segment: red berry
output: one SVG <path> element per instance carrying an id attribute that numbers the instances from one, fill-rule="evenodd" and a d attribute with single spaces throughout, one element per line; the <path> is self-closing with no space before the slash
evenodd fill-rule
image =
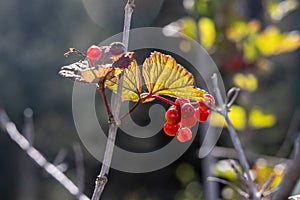
<path id="1" fill-rule="evenodd" d="M 182 128 L 181 128 L 178 133 L 177 136 L 178 141 L 183 142 L 190 141 L 188 140 L 192 139 L 192 133 L 190 129 L 186 127 Z"/>
<path id="2" fill-rule="evenodd" d="M 205 122 L 207 119 L 210 113 L 210 111 L 205 109 L 201 109 L 200 107 L 198 108 L 197 108 L 195 112 L 195 116 L 198 120 L 200 122 Z"/>
<path id="3" fill-rule="evenodd" d="M 175 106 L 171 106 L 167 111 L 165 115 L 165 118 L 168 123 L 173 124 L 178 124 L 180 122 L 181 118 L 180 110 L 179 108 Z"/>
<path id="4" fill-rule="evenodd" d="M 101 48 L 95 45 L 92 45 L 92 46 L 88 48 L 87 53 L 86 53 L 88 58 L 92 60 L 96 60 L 100 58 L 102 54 L 102 52 Z"/>
<path id="5" fill-rule="evenodd" d="M 178 105 L 183 105 L 185 103 L 189 103 L 189 100 L 187 99 L 182 98 L 178 98 L 175 100 L 175 104 Z"/>
<path id="6" fill-rule="evenodd" d="M 204 94 L 205 99 L 208 99 L 210 104 L 213 106 L 215 105 L 215 101 L 214 97 L 210 94 Z"/>
<path id="7" fill-rule="evenodd" d="M 199 109 L 204 110 L 208 110 L 209 112 L 210 108 L 206 106 L 203 102 L 199 101 L 198 103 Z"/>
<path id="8" fill-rule="evenodd" d="M 180 124 L 171 124 L 167 122 L 165 123 L 163 128 L 165 133 L 170 136 L 174 136 L 176 135 L 178 131 L 180 126 L 178 125 Z"/>
<path id="9" fill-rule="evenodd" d="M 111 44 L 110 45 L 109 54 L 110 52 L 111 56 L 117 57 L 115 56 L 119 56 L 125 53 L 126 50 L 124 44 L 120 42 L 115 42 Z"/>
<path id="10" fill-rule="evenodd" d="M 209 94 L 205 94 L 204 97 L 206 102 L 211 105 L 214 106 L 215 104 L 215 100 L 213 96 Z M 211 109 L 207 106 L 201 101 L 199 101 L 198 104 L 199 108 L 203 110 L 209 110 Z"/>
<path id="11" fill-rule="evenodd" d="M 181 120 L 181 124 L 184 126 L 191 128 L 192 127 L 196 124 L 197 120 L 198 119 L 194 116 L 191 117 L 186 119 L 182 118 Z"/>
<path id="12" fill-rule="evenodd" d="M 193 106 L 192 107 L 191 103 L 184 103 L 181 107 L 181 115 L 183 119 L 187 119 L 193 117 L 195 112 L 195 110 Z"/>

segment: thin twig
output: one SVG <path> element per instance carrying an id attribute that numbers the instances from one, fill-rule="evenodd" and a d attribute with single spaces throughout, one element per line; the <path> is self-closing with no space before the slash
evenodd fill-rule
<path id="1" fill-rule="evenodd" d="M 294 139 L 298 136 L 296 135 L 300 124 L 300 108 L 298 108 L 294 111 L 291 121 L 290 119 L 290 124 L 286 134 L 285 137 L 285 138 L 276 155 L 276 156 L 281 157 L 287 157 L 290 151 L 292 146 L 293 146 L 293 143 Z"/>
<path id="2" fill-rule="evenodd" d="M 67 169 L 67 165 L 64 162 L 65 159 L 67 155 L 67 150 L 65 149 L 60 149 L 59 151 L 52 162 L 52 163 L 62 171 L 65 171 Z"/>
<path id="3" fill-rule="evenodd" d="M 266 182 L 262 187 L 262 188 L 259 192 L 261 195 L 261 197 L 266 197 L 264 195 L 268 188 L 270 187 L 274 180 L 275 176 L 276 175 L 272 174 L 271 175 Z"/>
<path id="4" fill-rule="evenodd" d="M 112 111 L 114 119 L 109 125 L 109 129 L 108 138 L 104 155 L 102 166 L 99 174 L 96 179 L 94 192 L 93 193 L 92 200 L 99 200 L 102 194 L 106 184 L 108 180 L 107 176 L 108 176 L 109 171 L 113 154 L 115 143 L 117 131 L 120 124 L 119 113 L 120 115 L 121 101 L 122 93 L 124 76 L 123 73 L 122 73 L 118 82 L 118 87 L 115 101 L 114 106 Z M 129 33 L 131 21 L 131 17 L 133 12 L 134 6 L 135 8 L 134 0 L 128 0 L 128 1 L 125 7 L 124 29 L 123 32 L 123 41 L 122 41 L 125 47 L 125 48 L 127 52 L 129 40 Z"/>
<path id="5" fill-rule="evenodd" d="M 34 142 L 34 133 L 33 116 L 33 112 L 31 108 L 26 108 L 24 111 L 24 126 L 22 131 L 27 140 L 29 141 L 32 146 Z"/>
<path id="6" fill-rule="evenodd" d="M 138 102 L 136 102 L 134 106 L 130 108 L 130 109 L 127 113 L 120 117 L 121 122 L 123 120 L 134 111 L 139 107 L 142 102 L 141 98 L 140 100 L 139 98 Z"/>
<path id="7" fill-rule="evenodd" d="M 295 196 L 291 196 L 287 199 L 295 200 L 299 200 L 300 199 L 300 195 L 293 195 Z"/>
<path id="8" fill-rule="evenodd" d="M 122 43 L 124 44 L 126 52 L 127 52 L 128 48 L 129 40 L 129 33 L 131 24 L 131 20 L 132 14 L 134 10 L 135 6 L 134 0 L 128 0 L 128 1 L 125 7 L 124 23 L 123 30 L 123 36 Z"/>
<path id="9" fill-rule="evenodd" d="M 246 187 L 247 189 L 249 188 L 247 180 L 240 171 L 237 167 L 235 162 L 234 160 L 230 160 L 230 164 L 232 168 L 237 175 L 240 182 L 242 186 Z"/>
<path id="10" fill-rule="evenodd" d="M 89 199 L 86 195 L 82 194 L 80 194 L 80 190 L 79 189 L 64 173 L 59 170 L 56 166 L 49 162 L 47 160 L 37 149 L 33 147 L 30 143 L 17 129 L 15 124 L 9 120 L 8 116 L 7 115 L 4 110 L 0 109 L 0 127 L 7 132 L 11 139 L 18 144 L 20 148 L 26 152 L 29 157 L 33 160 L 50 175 L 54 178 L 73 195 L 75 196 L 79 196 L 79 200 L 89 200 Z"/>
<path id="11" fill-rule="evenodd" d="M 240 90 L 240 89 L 236 87 L 232 87 L 227 93 L 227 98 L 225 103 L 228 108 L 230 108 L 237 98 L 239 94 Z"/>
<path id="12" fill-rule="evenodd" d="M 76 169 L 77 185 L 79 189 L 79 194 L 82 194 L 84 190 L 84 182 L 85 177 L 84 162 L 84 158 L 81 146 L 77 143 L 76 143 L 74 144 L 73 145 L 73 149 L 75 157 L 76 165 Z M 77 198 L 79 199 L 78 196 Z"/>
<path id="13" fill-rule="evenodd" d="M 275 187 L 271 189 L 266 191 L 263 193 L 263 197 L 267 197 L 276 192 L 276 190 L 277 192 L 279 188 L 277 187 Z"/>
<path id="14" fill-rule="evenodd" d="M 240 141 L 235 130 L 231 121 L 228 115 L 228 112 L 227 107 L 224 102 L 221 95 L 220 89 L 219 89 L 217 76 L 215 73 L 212 77 L 212 80 L 214 88 L 216 95 L 216 99 L 218 103 L 219 106 L 221 106 L 221 110 L 218 112 L 223 115 L 227 124 L 227 128 L 229 132 L 232 142 L 234 146 L 237 151 L 239 160 L 245 174 L 246 174 L 247 180 L 251 194 L 252 195 L 250 195 L 253 200 L 257 200 L 261 199 L 258 193 L 253 179 L 250 173 L 250 168 L 243 149 Z"/>
<path id="15" fill-rule="evenodd" d="M 232 148 L 216 146 L 217 147 L 214 147 L 211 153 L 211 155 L 217 158 L 225 158 L 234 159 L 238 159 L 238 156 L 236 150 Z M 287 162 L 288 160 L 289 159 L 278 157 L 261 154 L 252 153 L 248 155 L 250 156 L 250 162 L 254 162 L 256 159 L 261 158 L 265 159 L 271 165 L 275 165 L 279 163 Z"/>

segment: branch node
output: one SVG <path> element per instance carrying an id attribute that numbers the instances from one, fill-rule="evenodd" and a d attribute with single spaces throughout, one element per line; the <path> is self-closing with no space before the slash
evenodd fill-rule
<path id="1" fill-rule="evenodd" d="M 96 181 L 97 182 L 98 182 L 102 185 L 107 185 L 105 184 L 109 181 L 108 180 L 107 176 L 97 176 Z"/>

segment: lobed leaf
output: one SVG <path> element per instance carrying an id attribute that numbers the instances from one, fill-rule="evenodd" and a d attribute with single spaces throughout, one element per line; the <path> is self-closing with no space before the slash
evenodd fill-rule
<path id="1" fill-rule="evenodd" d="M 142 71 L 146 86 L 148 90 L 148 95 L 166 95 L 172 97 L 178 98 L 182 98 L 199 101 L 204 98 L 205 91 L 194 86 L 194 79 L 193 75 L 175 61 L 175 59 L 168 55 L 165 55 L 159 52 L 153 52 L 150 57 L 145 60 Z"/>
<path id="2" fill-rule="evenodd" d="M 136 60 L 133 60 L 130 64 L 127 69 L 124 70 L 124 78 L 122 94 L 122 100 L 130 100 L 136 102 L 140 99 L 140 95 L 142 91 L 142 79 L 140 70 Z M 106 86 L 110 89 L 114 91 L 117 91 L 118 77 L 114 77 L 113 79 L 109 80 L 106 81 Z"/>

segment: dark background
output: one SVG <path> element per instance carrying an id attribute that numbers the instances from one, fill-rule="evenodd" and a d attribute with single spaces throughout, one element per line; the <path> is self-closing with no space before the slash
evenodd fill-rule
<path id="1" fill-rule="evenodd" d="M 51 162 L 60 149 L 67 150 L 67 156 L 65 161 L 68 165 L 67 173 L 74 181 L 76 175 L 72 145 L 80 142 L 75 129 L 72 117 L 72 82 L 57 75 L 61 66 L 76 61 L 78 57 L 72 56 L 67 59 L 62 55 L 72 46 L 84 51 L 92 44 L 96 44 L 122 30 L 124 1 L 99 1 L 99 7 L 93 7 L 89 15 L 84 7 L 84 0 L 55 0 L 51 1 L 39 0 L 11 0 L 9 1 L 0 1 L 0 106 L 4 108 L 21 131 L 23 123 L 23 110 L 29 106 L 34 112 L 35 132 L 34 144 Z M 196 156 L 200 141 L 196 139 L 192 146 L 178 161 L 163 169 L 154 172 L 142 174 L 132 174 L 111 170 L 108 184 L 102 199 L 139 200 L 179 199 L 187 184 L 181 180 L 179 174 L 180 166 L 187 167 L 192 174 L 190 180 L 196 183 L 195 187 L 198 192 L 198 197 L 193 199 L 202 199 L 201 160 Z M 62 187 L 35 164 L 10 139 L 7 134 L 0 133 L 0 199 L 75 199 Z M 278 120 L 276 127 L 265 131 L 267 136 L 261 146 L 255 151 L 271 154 L 277 149 L 283 139 L 293 112 L 300 103 L 300 88 L 299 49 L 298 51 L 273 58 L 277 67 L 273 73 L 263 81 L 263 90 L 255 96 L 256 101 L 276 114 Z M 162 0 L 158 1 L 136 0 L 136 11 L 133 16 L 133 27 L 142 27 L 151 26 L 162 27 L 178 19 L 187 14 L 180 0 Z M 99 170 L 99 162 L 84 149 L 86 176 L 85 193 L 90 197 L 93 190 L 95 178 Z M 299 9 L 284 19 L 279 25 L 285 30 L 299 30 Z M 249 17 L 259 18 L 261 14 L 259 1 L 254 1 L 249 8 Z M 25 180 L 20 179 L 22 173 L 32 174 L 31 179 Z M 169 140 L 163 135 L 161 143 Z M 229 81 L 225 83 L 228 87 L 233 84 Z M 139 110 L 136 115 L 143 114 Z M 224 71 L 224 80 L 227 75 Z"/>

